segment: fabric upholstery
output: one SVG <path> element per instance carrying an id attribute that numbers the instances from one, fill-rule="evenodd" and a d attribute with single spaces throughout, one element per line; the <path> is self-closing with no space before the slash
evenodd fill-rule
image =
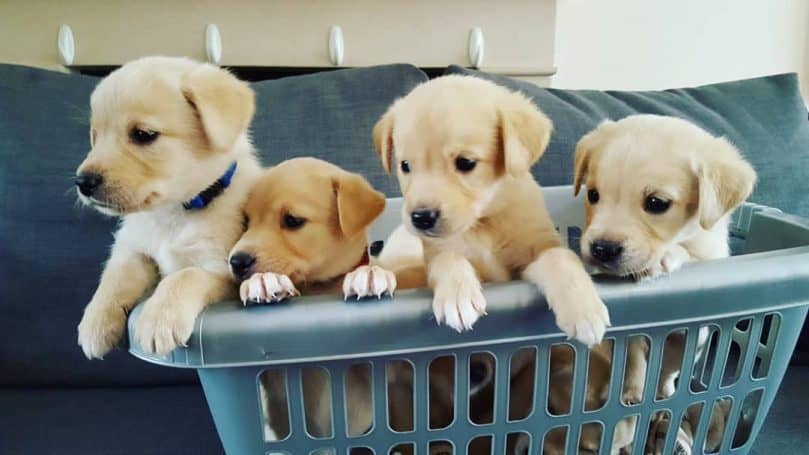
<path id="1" fill-rule="evenodd" d="M 446 74 L 465 74 L 485 78 L 530 96 L 534 101 L 554 122 L 554 130 L 548 150 L 534 169 L 534 175 L 546 186 L 572 183 L 573 151 L 578 140 L 605 119 L 616 120 L 632 114 L 642 113 L 677 116 L 693 122 L 714 134 L 727 137 L 755 167 L 760 180 L 750 200 L 772 206 L 794 214 L 809 216 L 809 181 L 806 177 L 809 169 L 809 125 L 806 107 L 801 97 L 797 74 L 784 74 L 690 88 L 655 91 L 604 91 L 548 89 L 510 78 L 452 66 L 447 69 Z"/>

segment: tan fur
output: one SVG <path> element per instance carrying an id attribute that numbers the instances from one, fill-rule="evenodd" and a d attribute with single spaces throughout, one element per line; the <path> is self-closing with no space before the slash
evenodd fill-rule
<path id="1" fill-rule="evenodd" d="M 423 84 L 391 106 L 374 128 L 374 141 L 385 168 L 396 171 L 404 199 L 403 216 L 405 225 L 422 240 L 430 285 L 434 292 L 434 311 L 437 319 L 458 330 L 469 329 L 484 312 L 486 304 L 480 289 L 480 281 L 504 281 L 522 277 L 537 284 L 544 290 L 559 326 L 567 334 L 589 345 L 599 342 L 609 322 L 606 309 L 577 257 L 562 246 L 545 208 L 540 189 L 528 171 L 544 150 L 551 132 L 551 122 L 526 97 L 480 79 L 461 76 L 445 76 Z M 414 228 L 410 221 L 411 212 L 418 209 L 440 210 L 440 220 L 434 232 L 425 233 Z M 460 157 L 476 161 L 477 165 L 471 172 L 463 173 L 455 169 L 455 160 Z M 402 160 L 409 163 L 411 171 L 405 174 L 401 168 Z"/>
<path id="2" fill-rule="evenodd" d="M 145 352 L 163 354 L 186 342 L 191 334 L 196 316 L 206 305 L 235 294 L 224 259 L 241 232 L 240 215 L 246 194 L 259 169 L 246 131 L 253 111 L 253 94 L 248 86 L 223 70 L 183 58 L 147 57 L 124 65 L 99 83 L 91 97 L 91 150 L 77 172 L 96 172 L 104 177 L 104 184 L 91 199 L 80 195 L 82 201 L 103 213 L 121 217 L 122 221 L 100 283 L 78 327 L 78 341 L 88 358 L 100 358 L 113 348 L 123 335 L 127 313 L 152 285 L 162 278 L 154 292 L 147 300 L 135 328 L 135 338 Z M 216 181 L 234 160 L 239 164 L 231 185 L 204 210 L 186 211 L 181 205 Z M 128 136 L 135 127 L 161 133 L 158 139 L 150 145 L 137 145 Z"/>
<path id="3" fill-rule="evenodd" d="M 396 275 L 376 264 L 357 266 L 365 253 L 368 242 L 367 230 L 384 209 L 385 197 L 360 176 L 346 171 L 332 164 L 313 158 L 295 158 L 263 171 L 251 190 L 244 210 L 246 231 L 232 249 L 231 254 L 246 253 L 256 258 L 251 277 L 242 283 L 242 299 L 273 301 L 271 286 L 288 281 L 295 288 L 287 296 L 300 292 L 307 295 L 344 291 L 345 297 L 393 293 L 397 286 Z M 368 375 L 361 366 L 349 368 L 347 379 L 347 402 L 357 404 L 348 415 L 349 434 L 360 435 L 370 428 L 373 416 L 371 404 L 367 399 L 371 387 Z M 308 425 L 321 437 L 328 433 L 330 420 L 329 389 L 321 376 L 304 372 L 304 394 L 311 398 L 306 404 Z M 284 389 L 275 376 L 262 376 L 262 383 L 265 390 L 265 411 L 277 433 L 285 434 L 282 422 L 287 422 Z M 305 220 L 301 226 L 293 229 L 284 226 L 283 221 L 287 214 Z M 421 280 L 413 285 L 424 286 L 424 268 L 421 264 Z M 407 269 L 418 268 L 418 264 L 409 262 Z"/>
<path id="4" fill-rule="evenodd" d="M 306 294 L 312 293 L 313 287 L 332 286 L 320 292 L 339 290 L 344 275 L 353 270 L 364 254 L 368 243 L 367 228 L 383 211 L 385 203 L 384 195 L 374 189 L 359 175 L 350 173 L 324 161 L 313 158 L 295 158 L 265 170 L 251 190 L 244 211 L 247 223 L 247 230 L 232 248 L 231 256 L 239 251 L 256 257 L 254 272 L 269 272 L 288 276 Z M 299 229 L 284 228 L 283 218 L 288 215 L 304 219 L 305 223 Z"/>
<path id="5" fill-rule="evenodd" d="M 620 263 L 607 272 L 623 275 L 655 276 L 678 269 L 684 262 L 719 258 L 728 256 L 727 229 L 729 214 L 750 195 L 756 179 L 754 170 L 725 139 L 713 137 L 692 124 L 676 118 L 650 115 L 635 115 L 616 122 L 606 122 L 580 140 L 576 150 L 574 187 L 577 194 L 582 184 L 586 183 L 588 190 L 596 189 L 600 197 L 596 204 L 586 203 L 586 229 L 582 239 L 582 254 L 587 261 L 596 264 L 590 251 L 593 240 L 604 239 L 622 243 L 625 253 Z M 649 194 L 671 201 L 671 207 L 664 214 L 651 214 L 644 211 L 643 204 Z"/>
<path id="6" fill-rule="evenodd" d="M 727 140 L 713 137 L 697 127 L 681 119 L 650 115 L 635 115 L 616 122 L 605 122 L 578 142 L 574 160 L 574 191 L 577 195 L 584 183 L 588 190 L 596 189 L 599 195 L 598 202 L 585 202 L 585 228 L 581 248 L 586 260 L 612 274 L 654 277 L 674 271 L 687 262 L 727 257 L 729 253 L 728 242 L 728 225 L 730 213 L 750 195 L 756 179 L 755 172 Z M 685 331 L 677 331 L 667 336 L 656 395 L 660 399 L 671 396 L 675 390 L 675 380 L 680 374 L 685 344 Z M 635 378 L 634 385 L 625 390 L 625 401 L 633 401 L 641 397 L 629 398 L 626 393 L 643 390 L 646 370 L 646 345 L 629 343 L 626 366 L 628 378 Z M 594 260 L 591 254 L 591 243 L 599 238 L 621 243 L 625 255 L 617 267 L 605 267 Z M 671 200 L 671 207 L 664 214 L 649 214 L 644 209 L 644 200 L 649 194 Z M 704 328 L 698 332 L 697 347 L 702 348 L 707 341 L 708 331 Z M 712 421 L 711 432 L 723 432 L 722 424 L 718 416 Z M 686 419 L 680 431 L 690 432 Z M 655 428 L 665 428 L 662 421 Z"/>

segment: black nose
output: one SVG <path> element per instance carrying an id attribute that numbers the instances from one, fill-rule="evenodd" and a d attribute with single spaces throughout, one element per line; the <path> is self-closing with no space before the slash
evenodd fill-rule
<path id="1" fill-rule="evenodd" d="M 590 248 L 590 253 L 594 258 L 603 263 L 611 263 L 616 261 L 621 255 L 623 251 L 623 246 L 617 242 L 606 240 L 596 240 L 591 243 Z"/>
<path id="2" fill-rule="evenodd" d="M 240 278 L 245 278 L 256 261 L 256 258 L 247 253 L 242 252 L 238 252 L 229 257 L 229 263 L 234 275 Z"/>
<path id="3" fill-rule="evenodd" d="M 428 230 L 433 228 L 440 216 L 440 211 L 434 210 L 416 210 L 411 213 L 411 221 L 414 227 L 420 230 Z"/>
<path id="4" fill-rule="evenodd" d="M 96 190 L 100 187 L 103 182 L 103 178 L 100 174 L 92 173 L 83 173 L 75 177 L 74 182 L 81 194 L 88 197 L 94 194 Z"/>

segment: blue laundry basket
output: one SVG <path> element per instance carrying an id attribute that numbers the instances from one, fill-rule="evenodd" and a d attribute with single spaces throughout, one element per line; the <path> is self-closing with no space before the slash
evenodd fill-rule
<path id="1" fill-rule="evenodd" d="M 731 405 L 720 453 L 748 453 L 771 405 L 787 367 L 809 306 L 809 222 L 766 207 L 746 203 L 734 216 L 731 229 L 736 257 L 692 264 L 667 277 L 638 283 L 615 279 L 597 279 L 598 290 L 609 308 L 613 325 L 605 337 L 613 342 L 612 372 L 606 405 L 594 411 L 584 411 L 584 395 L 589 357 L 586 347 L 564 339 L 542 295 L 530 283 L 514 282 L 484 286 L 488 315 L 479 320 L 472 331 L 460 334 L 434 322 L 429 290 L 399 291 L 394 299 L 346 302 L 337 296 L 302 297 L 285 304 L 244 308 L 238 301 L 210 305 L 199 318 L 187 348 L 178 348 L 165 359 L 146 355 L 132 342 L 131 353 L 144 360 L 165 366 L 197 369 L 221 440 L 228 454 L 346 454 L 353 448 L 367 448 L 367 453 L 390 454 L 394 447 L 411 447 L 411 452 L 428 455 L 431 442 L 444 441 L 462 455 L 472 440 L 485 439 L 491 454 L 503 454 L 513 435 L 521 434 L 529 443 L 528 454 L 541 454 L 546 433 L 556 427 L 566 428 L 566 453 L 577 454 L 582 425 L 592 422 L 601 424 L 601 453 L 609 454 L 615 424 L 627 416 L 638 416 L 632 453 L 643 454 L 650 423 L 658 412 L 666 413 L 671 422 L 679 423 L 690 406 L 699 406 L 702 415 L 695 432 L 694 453 L 702 453 L 713 402 L 728 398 Z M 318 438 L 307 433 L 301 385 L 302 371 L 315 367 L 328 374 L 331 391 L 331 435 Z M 571 413 L 555 416 L 546 408 L 550 346 L 566 344 L 576 353 Z M 362 435 L 348 435 L 346 417 L 345 375 L 350 365 L 367 364 L 371 379 L 373 427 Z M 412 365 L 413 427 L 397 432 L 388 423 L 386 364 L 403 360 Z M 285 377 L 290 432 L 280 441 L 266 441 L 259 376 L 268 369 Z M 443 428 L 429 428 L 429 373 L 432 360 L 449 355 L 454 365 L 453 421 Z M 494 356 L 492 416 L 489 422 L 473 422 L 469 417 L 470 356 L 482 353 Z M 637 335 L 650 340 L 649 363 L 642 402 L 631 406 L 620 401 L 627 341 Z M 532 397 L 510 397 L 534 402 L 530 414 L 509 421 L 509 363 L 513 353 L 526 348 L 536 359 Z M 582 201 L 573 197 L 571 186 L 543 189 L 550 213 L 570 245 L 577 248 L 583 219 Z M 672 397 L 656 400 L 655 391 L 666 336 L 681 329 L 687 331 L 682 376 Z M 382 239 L 399 223 L 400 200 L 390 199 L 385 213 L 372 229 L 373 240 Z M 704 355 L 696 357 L 697 331 L 706 326 L 712 334 Z M 675 428 L 666 433 L 664 454 L 674 452 Z M 139 313 L 138 307 L 129 318 L 130 330 Z"/>

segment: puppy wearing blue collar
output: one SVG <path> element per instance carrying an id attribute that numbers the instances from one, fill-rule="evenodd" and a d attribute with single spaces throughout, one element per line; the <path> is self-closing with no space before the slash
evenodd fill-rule
<path id="1" fill-rule="evenodd" d="M 249 189 L 261 169 L 247 134 L 254 111 L 254 94 L 248 85 L 220 68 L 183 58 L 147 57 L 126 64 L 101 81 L 91 96 L 91 150 L 76 172 L 75 183 L 80 201 L 104 214 L 122 219 L 99 285 L 78 325 L 78 342 L 88 358 L 101 358 L 117 345 L 125 331 L 128 311 L 145 298 L 143 310 L 134 327 L 134 338 L 144 352 L 163 355 L 188 342 L 197 316 L 207 304 L 237 295 L 225 258 L 241 234 L 242 209 Z"/>

